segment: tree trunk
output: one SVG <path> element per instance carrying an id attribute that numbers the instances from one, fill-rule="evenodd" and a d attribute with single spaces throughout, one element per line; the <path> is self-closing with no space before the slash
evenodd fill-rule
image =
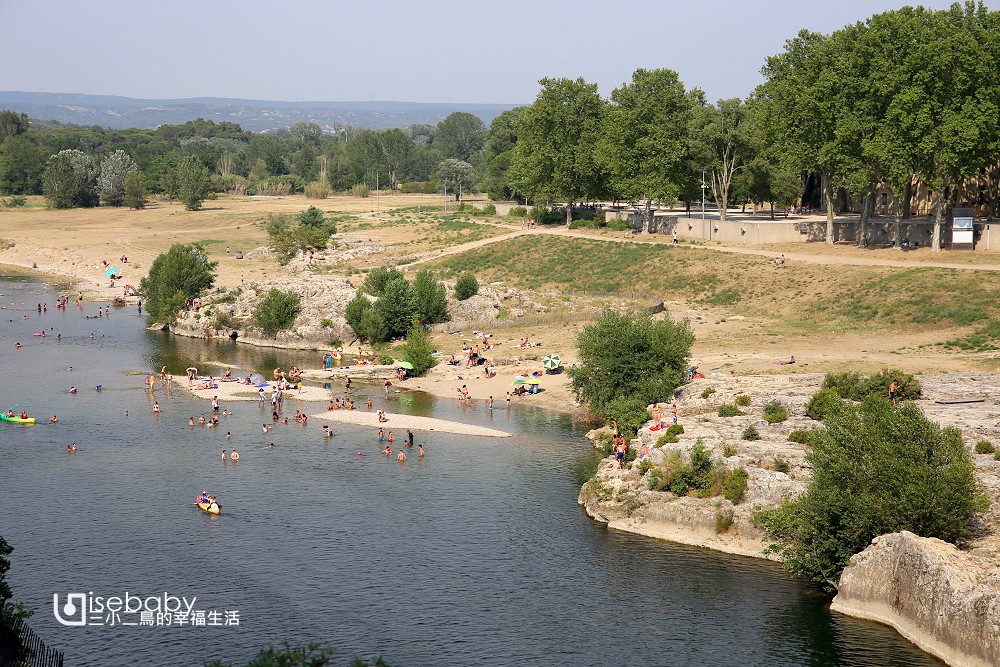
<path id="1" fill-rule="evenodd" d="M 902 199 L 902 219 L 909 219 L 911 216 L 911 205 L 913 192 L 912 183 L 912 174 L 904 184 Z"/>
<path id="2" fill-rule="evenodd" d="M 901 233 L 901 223 L 904 210 L 903 197 L 897 197 L 899 193 L 894 191 L 894 229 L 893 234 L 894 248 L 900 250 L 902 249 L 901 242 L 902 238 Z"/>
<path id="3" fill-rule="evenodd" d="M 867 243 L 866 226 L 869 222 L 874 202 L 875 194 L 874 187 L 867 191 L 863 203 L 861 216 L 859 225 L 858 238 L 858 247 L 866 247 Z"/>
<path id="4" fill-rule="evenodd" d="M 571 199 L 567 204 L 566 215 L 566 225 L 568 226 L 572 222 L 573 204 L 574 203 Z"/>
<path id="5" fill-rule="evenodd" d="M 827 217 L 825 242 L 828 244 L 834 244 L 835 240 L 834 221 L 834 187 L 831 179 L 827 176 L 824 191 L 824 195 L 826 202 L 826 219 Z"/>
<path id="6" fill-rule="evenodd" d="M 770 219 L 773 220 L 775 219 L 774 210 L 774 206 L 773 201 L 770 202 Z"/>
<path id="7" fill-rule="evenodd" d="M 945 185 L 943 179 L 935 189 L 935 199 L 934 222 L 931 247 L 932 251 L 940 251 L 942 238 L 941 230 L 944 214 Z"/>

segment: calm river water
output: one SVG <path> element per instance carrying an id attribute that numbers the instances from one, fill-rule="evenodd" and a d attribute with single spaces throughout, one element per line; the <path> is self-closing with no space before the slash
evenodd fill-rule
<path id="1" fill-rule="evenodd" d="M 790 578 L 774 564 L 613 532 L 586 517 L 576 504 L 579 470 L 592 455 L 579 429 L 563 416 L 521 407 L 489 415 L 482 402 L 462 411 L 453 401 L 409 394 L 391 398 L 387 408 L 494 426 L 517 434 L 504 440 L 418 433 L 428 456 L 401 464 L 378 455 L 379 444 L 369 431 L 335 424 L 333 441 L 323 441 L 321 424 L 277 426 L 265 439 L 257 403 L 233 403 L 220 429 L 188 428 L 188 417 L 211 412 L 207 399 L 155 386 L 162 413 L 154 417 L 140 372 L 167 366 L 178 375 L 190 362 L 207 371 L 212 360 L 262 372 L 294 363 L 316 366 L 320 356 L 188 340 L 145 331 L 136 307 L 113 309 L 109 317 L 95 319 L 98 304 L 55 310 L 56 288 L 41 282 L 9 276 L 0 280 L 0 343 L 4 371 L 0 407 L 19 405 L 41 420 L 35 427 L 0 423 L 0 532 L 15 548 L 10 579 L 16 597 L 37 611 L 30 624 L 50 645 L 65 651 L 67 666 L 200 665 L 210 658 L 244 661 L 267 645 L 332 644 L 342 665 L 353 656 L 383 655 L 395 667 L 441 665 L 940 666 L 885 627 L 832 614 L 823 598 Z M 124 595 L 197 597 L 194 610 L 238 611 L 239 625 L 200 626 L 112 625 L 63 626 L 53 617 L 53 594 Z M 199 512 L 191 502 L 203 487 L 219 495 L 224 511 L 218 518 Z M 220 463 L 220 451 L 236 446 L 243 457 L 238 465 Z M 44 316 L 34 310 L 39 301 L 49 304 Z M 142 622 L 138 613 L 118 620 Z M 380 406 L 380 387 L 371 387 Z"/>

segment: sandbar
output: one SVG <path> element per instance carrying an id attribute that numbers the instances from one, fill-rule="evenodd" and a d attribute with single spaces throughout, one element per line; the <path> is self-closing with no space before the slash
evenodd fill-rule
<path id="1" fill-rule="evenodd" d="M 316 418 L 369 427 L 376 429 L 382 426 L 387 432 L 393 430 L 401 443 L 404 438 L 405 429 L 487 437 L 510 437 L 511 433 L 484 427 L 440 419 L 392 413 L 385 413 L 388 421 L 384 423 L 379 423 L 377 413 L 357 410 L 332 410 L 310 416 Z"/>

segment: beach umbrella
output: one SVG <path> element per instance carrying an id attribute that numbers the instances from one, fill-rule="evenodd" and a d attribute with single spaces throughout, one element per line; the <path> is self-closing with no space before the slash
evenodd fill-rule
<path id="1" fill-rule="evenodd" d="M 260 374 L 254 373 L 250 375 L 250 380 L 252 384 L 259 384 L 265 381 L 264 377 Z"/>
<path id="2" fill-rule="evenodd" d="M 542 383 L 542 379 L 533 377 L 527 380 L 526 383 L 530 385 L 538 385 Z"/>
<path id="3" fill-rule="evenodd" d="M 545 369 L 551 370 L 557 368 L 561 365 L 561 357 L 557 354 L 549 354 L 542 359 L 542 364 Z"/>
<path id="4" fill-rule="evenodd" d="M 110 268 L 109 267 L 105 273 L 106 278 L 107 277 L 117 274 L 119 268 L 113 267 Z"/>
<path id="5" fill-rule="evenodd" d="M 398 361 L 394 364 L 397 366 L 409 370 L 413 370 L 414 366 L 410 362 L 404 361 Z"/>
<path id="6" fill-rule="evenodd" d="M 511 384 L 511 386 L 522 385 L 526 383 L 526 380 L 521 378 L 516 378 Z"/>

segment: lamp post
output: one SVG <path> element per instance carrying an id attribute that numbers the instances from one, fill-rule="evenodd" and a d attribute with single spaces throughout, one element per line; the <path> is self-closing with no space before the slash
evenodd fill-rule
<path id="1" fill-rule="evenodd" d="M 702 168 L 702 180 L 701 184 L 702 198 L 701 210 L 702 214 L 702 235 L 703 241 L 705 238 L 705 191 L 707 187 L 705 179 L 706 173 L 706 168 Z M 709 241 L 711 235 L 709 229 Z"/>

